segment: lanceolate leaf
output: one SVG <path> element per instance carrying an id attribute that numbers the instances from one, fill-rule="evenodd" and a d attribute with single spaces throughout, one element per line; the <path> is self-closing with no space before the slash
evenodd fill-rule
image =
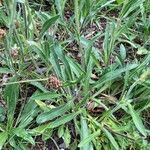
<path id="1" fill-rule="evenodd" d="M 75 112 L 77 113 L 72 113 L 65 115 L 64 116 L 57 119 L 50 124 L 49 128 L 55 128 L 70 121 L 77 116 L 80 112 Z"/>
<path id="2" fill-rule="evenodd" d="M 43 124 L 37 127 L 30 130 L 29 129 L 29 133 L 35 136 L 35 135 L 39 135 L 43 134 L 46 129 L 48 129 L 48 128 L 50 124 L 50 123 L 46 124 Z"/>
<path id="3" fill-rule="evenodd" d="M 137 67 L 139 65 L 137 64 L 129 64 L 131 65 L 127 65 L 126 67 L 114 70 L 113 70 L 109 72 L 104 75 L 102 75 L 104 76 L 99 79 L 101 80 L 98 80 L 95 86 L 97 88 L 101 87 L 103 84 L 114 79 L 118 77 L 123 73 L 127 71 L 131 70 Z"/>
<path id="4" fill-rule="evenodd" d="M 130 112 L 131 115 L 134 123 L 137 129 L 138 129 L 140 133 L 146 137 L 147 135 L 145 128 L 139 115 L 138 114 L 133 108 L 131 104 L 128 104 L 128 105 Z"/>
<path id="5" fill-rule="evenodd" d="M 106 135 L 116 150 L 119 150 L 119 147 L 117 143 L 112 135 L 107 129 L 103 128 L 103 130 Z"/>
<path id="6" fill-rule="evenodd" d="M 81 112 L 75 112 L 77 113 L 73 113 L 65 115 L 62 117 L 61 117 L 50 123 L 41 125 L 36 128 L 33 129 L 29 132 L 32 134 L 39 134 L 43 133 L 46 129 L 51 128 L 55 128 L 61 125 L 63 125 L 68 122 L 70 121 L 80 113 Z"/>
<path id="7" fill-rule="evenodd" d="M 48 20 L 44 23 L 40 34 L 40 39 L 44 34 L 48 29 L 49 29 L 52 24 L 54 24 L 59 17 L 59 15 L 57 15 L 53 17 Z"/>
<path id="8" fill-rule="evenodd" d="M 39 115 L 36 120 L 38 124 L 39 123 L 40 124 L 53 119 L 59 116 L 64 114 L 66 112 L 71 108 L 71 102 L 67 102 L 69 103 L 63 105 L 56 108 L 54 108 L 47 112 L 45 112 Z"/>
<path id="9" fill-rule="evenodd" d="M 14 134 L 15 134 L 19 137 L 23 138 L 24 140 L 29 142 L 34 145 L 35 144 L 34 140 L 30 134 L 24 129 L 20 128 L 16 128 L 15 130 L 14 128 Z"/>
<path id="10" fill-rule="evenodd" d="M 39 82 L 31 82 L 30 84 L 36 87 L 42 91 L 44 92 L 48 92 L 48 90 Z"/>
<path id="11" fill-rule="evenodd" d="M 78 147 L 82 147 L 86 144 L 90 142 L 96 137 L 99 135 L 100 135 L 100 130 L 97 131 L 90 135 L 79 143 Z"/>
<path id="12" fill-rule="evenodd" d="M 57 98 L 61 96 L 62 95 L 55 93 L 48 92 L 44 93 L 41 93 L 32 97 L 32 99 L 37 100 L 47 100 L 54 101 L 54 98 Z"/>
<path id="13" fill-rule="evenodd" d="M 7 85 L 5 89 L 4 94 L 5 101 L 7 101 L 8 116 L 8 120 L 12 123 L 11 121 L 13 121 L 13 116 L 15 111 L 18 98 L 19 94 L 19 84 L 10 84 L 12 85 Z M 10 81 L 10 82 L 14 82 L 17 81 L 17 78 L 13 77 L 15 78 L 11 78 Z"/>
<path id="14" fill-rule="evenodd" d="M 81 141 L 82 141 L 88 137 L 89 137 L 89 132 L 87 123 L 86 118 L 85 119 L 82 115 L 81 118 L 81 135 L 80 133 L 81 137 Z M 87 143 L 82 146 L 84 147 L 81 147 L 81 150 L 90 150 L 92 146 L 91 142 L 89 140 Z"/>

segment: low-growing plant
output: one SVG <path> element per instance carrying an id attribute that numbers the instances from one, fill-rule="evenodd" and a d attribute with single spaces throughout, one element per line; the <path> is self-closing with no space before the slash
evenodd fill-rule
<path id="1" fill-rule="evenodd" d="M 69 1 L 65 0 L 41 1 L 24 0 L 10 1 L 7 0 L 2 3 L 0 10 L 0 23 L 1 27 L 0 38 L 0 57 L 1 97 L 3 105 L 0 105 L 0 149 L 31 149 L 38 144 L 38 137 L 43 143 L 41 147 L 51 149 L 82 149 L 80 150 L 95 149 L 115 150 L 124 149 L 149 149 L 149 138 L 150 134 L 149 127 L 150 85 L 149 77 L 150 73 L 149 32 L 148 1 L 144 0 L 134 0 L 130 1 L 114 0 L 79 0 Z M 52 147 L 47 146 L 50 141 L 53 143 Z"/>

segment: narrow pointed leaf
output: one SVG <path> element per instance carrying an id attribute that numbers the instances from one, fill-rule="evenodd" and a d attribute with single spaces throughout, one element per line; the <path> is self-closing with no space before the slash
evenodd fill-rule
<path id="1" fill-rule="evenodd" d="M 100 135 L 100 130 L 97 131 L 90 135 L 79 143 L 78 147 L 82 147 L 86 144 L 93 140 L 93 139 L 99 135 Z"/>
<path id="2" fill-rule="evenodd" d="M 32 97 L 32 99 L 37 100 L 48 100 L 55 101 L 52 99 L 60 97 L 62 95 L 55 93 L 48 92 L 44 93 L 41 93 Z"/>
<path id="3" fill-rule="evenodd" d="M 67 102 L 69 103 L 63 105 L 56 108 L 54 108 L 47 112 L 42 113 L 38 116 L 36 120 L 38 124 L 40 124 L 53 119 L 59 116 L 64 114 L 66 112 L 71 108 L 71 102 Z"/>
<path id="4" fill-rule="evenodd" d="M 87 123 L 86 118 L 85 119 L 82 115 L 81 118 L 81 135 L 80 133 L 81 137 L 81 141 L 82 141 L 88 137 L 89 137 L 89 131 Z M 86 149 L 90 150 L 92 146 L 92 145 L 90 141 L 88 142 L 87 143 L 82 146 L 84 147 L 81 147 L 81 150 L 88 150 Z"/>
<path id="5" fill-rule="evenodd" d="M 117 143 L 112 135 L 107 129 L 103 128 L 103 130 L 106 135 L 116 150 L 119 150 L 120 149 Z"/>
<path id="6" fill-rule="evenodd" d="M 59 17 L 59 15 L 57 15 L 53 17 L 48 20 L 44 23 L 40 34 L 40 39 L 44 34 L 48 29 L 49 29 L 52 24 L 54 24 Z"/>
<path id="7" fill-rule="evenodd" d="M 138 129 L 140 133 L 146 137 L 147 135 L 145 128 L 141 119 L 137 112 L 135 111 L 131 105 L 132 104 L 128 104 L 128 105 L 130 112 L 131 115 L 134 123 L 137 129 Z"/>
<path id="8" fill-rule="evenodd" d="M 64 116 L 57 119 L 50 124 L 49 128 L 55 128 L 70 121 L 77 116 L 80 112 L 75 112 L 77 113 L 72 113 L 65 115 Z"/>

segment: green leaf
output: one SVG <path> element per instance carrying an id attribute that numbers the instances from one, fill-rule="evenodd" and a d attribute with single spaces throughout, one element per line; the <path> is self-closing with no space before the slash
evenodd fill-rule
<path id="1" fill-rule="evenodd" d="M 49 129 L 49 128 L 45 130 L 42 135 L 42 139 L 43 141 L 47 141 L 49 139 L 53 136 L 53 129 Z"/>
<path id="2" fill-rule="evenodd" d="M 64 134 L 64 125 L 63 125 L 59 127 L 58 132 L 58 137 L 61 138 Z"/>
<path id="3" fill-rule="evenodd" d="M 79 63 L 78 63 L 73 59 L 70 57 L 66 57 L 66 59 L 68 62 L 70 66 L 71 72 L 74 72 L 77 76 L 77 77 L 81 76 L 82 73 L 83 75 L 83 72 Z"/>
<path id="4" fill-rule="evenodd" d="M 30 150 L 31 149 L 27 144 L 22 142 L 23 141 L 19 141 L 17 146 L 16 149 L 17 150 Z"/>
<path id="5" fill-rule="evenodd" d="M 64 13 L 65 8 L 64 10 L 65 6 L 65 5 L 67 1 L 68 0 L 61 0 L 63 1 L 57 0 L 55 0 L 55 4 L 58 11 L 58 12 L 63 19 Z"/>
<path id="6" fill-rule="evenodd" d="M 93 140 L 93 139 L 99 135 L 100 135 L 100 130 L 97 130 L 97 131 L 90 135 L 79 143 L 78 147 L 82 147 L 86 144 Z"/>
<path id="7" fill-rule="evenodd" d="M 70 121 L 76 117 L 80 112 L 81 111 L 74 113 L 72 113 L 65 115 L 64 116 L 57 119 L 50 124 L 49 128 L 55 128 Z"/>
<path id="8" fill-rule="evenodd" d="M 50 109 L 50 108 L 47 104 L 40 100 L 35 100 L 36 104 L 40 107 L 41 110 L 45 111 L 49 111 Z"/>
<path id="9" fill-rule="evenodd" d="M 53 23 L 54 24 L 59 17 L 59 15 L 57 15 L 53 17 L 48 20 L 44 23 L 41 31 L 39 39 L 40 38 L 44 35 L 44 34 L 50 27 Z"/>
<path id="10" fill-rule="evenodd" d="M 67 126 L 63 136 L 64 141 L 66 145 L 66 147 L 68 147 L 71 141 L 71 137 L 70 132 Z"/>
<path id="11" fill-rule="evenodd" d="M 15 139 L 13 138 L 9 138 L 9 143 L 11 146 L 12 147 L 15 149 L 17 149 L 17 145 Z M 14 136 L 14 135 L 15 134 L 11 135 Z M 12 133 L 12 132 L 11 131 L 11 133 Z"/>
<path id="12" fill-rule="evenodd" d="M 20 128 L 15 128 L 17 129 L 13 129 L 15 130 L 13 131 L 15 135 L 18 135 L 16 136 L 20 137 L 26 141 L 30 142 L 31 144 L 35 145 L 35 142 L 31 135 L 24 129 Z"/>
<path id="13" fill-rule="evenodd" d="M 60 79 L 61 77 L 61 70 L 58 56 L 56 55 L 55 51 L 51 51 L 50 58 L 49 60 L 53 67 L 56 74 Z"/>
<path id="14" fill-rule="evenodd" d="M 138 114 L 133 108 L 131 104 L 128 104 L 128 107 L 131 115 L 134 123 L 136 127 L 139 131 L 140 133 L 146 137 L 147 135 L 145 128 L 139 115 Z"/>
<path id="15" fill-rule="evenodd" d="M 48 124 L 44 124 L 30 130 L 29 129 L 29 133 L 35 136 L 43 134 L 46 129 L 48 129 L 48 128 L 50 124 L 49 122 Z"/>
<path id="16" fill-rule="evenodd" d="M 8 119 L 12 125 L 13 123 L 13 116 L 15 111 L 18 98 L 19 94 L 19 84 L 10 84 L 12 85 L 7 85 L 4 92 L 4 98 L 6 102 L 7 100 L 8 114 Z M 14 77 L 10 79 L 10 82 L 15 82 L 18 80 L 16 79 L 18 78 Z"/>
<path id="17" fill-rule="evenodd" d="M 42 91 L 44 92 L 48 92 L 48 90 L 39 82 L 31 82 L 30 84 L 36 87 Z"/>
<path id="18" fill-rule="evenodd" d="M 68 102 L 68 103 L 63 105 L 56 108 L 54 108 L 47 112 L 42 113 L 37 117 L 36 121 L 39 125 L 40 124 L 53 119 L 59 116 L 64 114 L 66 112 L 71 108 L 72 102 Z"/>
<path id="19" fill-rule="evenodd" d="M 141 0 L 134 0 L 130 1 L 126 0 L 128 1 L 124 1 L 124 7 L 123 5 L 122 10 L 120 14 L 122 18 L 124 18 L 129 17 L 127 16 L 133 12 L 134 12 L 134 13 L 140 9 L 137 9 L 141 7 L 139 6 L 144 2 Z M 131 18 L 131 15 L 130 16 Z"/>
<path id="20" fill-rule="evenodd" d="M 33 96 L 32 95 L 32 99 L 37 100 L 47 100 L 54 101 L 54 98 L 57 98 L 61 96 L 61 94 L 54 93 L 48 92 L 44 93 L 41 93 L 37 95 Z"/>
<path id="21" fill-rule="evenodd" d="M 106 135 L 116 150 L 119 150 L 119 147 L 117 143 L 112 135 L 107 129 L 103 128 L 103 130 Z"/>
<path id="22" fill-rule="evenodd" d="M 0 150 L 1 150 L 6 141 L 8 137 L 8 133 L 5 131 L 6 132 L 1 132 L 0 135 Z"/>
<path id="23" fill-rule="evenodd" d="M 118 4 L 122 4 L 124 0 L 116 0 Z"/>
<path id="24" fill-rule="evenodd" d="M 126 57 L 126 50 L 123 44 L 121 44 L 120 47 L 120 54 L 122 59 L 124 60 Z"/>
<path id="25" fill-rule="evenodd" d="M 63 49 L 60 44 L 55 43 L 57 44 L 54 45 L 54 49 L 55 53 L 59 59 L 63 62 L 65 69 L 66 72 L 65 72 L 68 76 L 70 79 L 71 80 L 72 79 L 71 76 L 71 70 L 68 62 L 66 58 L 66 56 L 63 51 Z"/>
<path id="26" fill-rule="evenodd" d="M 100 78 L 101 79 L 97 81 L 95 87 L 95 88 L 99 88 L 105 83 L 114 79 L 118 77 L 123 73 L 127 71 L 131 70 L 139 66 L 137 65 L 139 64 L 130 64 L 124 67 L 125 68 L 121 68 L 114 70 L 113 70 L 107 73 Z"/>
<path id="27" fill-rule="evenodd" d="M 84 83 L 85 81 L 84 86 L 84 92 L 87 93 L 88 93 L 88 92 L 90 89 L 89 90 L 90 86 L 90 81 L 93 68 L 94 64 L 93 65 L 93 61 L 90 57 L 88 64 L 87 63 L 87 67 L 85 79 Z"/>
<path id="28" fill-rule="evenodd" d="M 80 133 L 81 137 L 81 141 L 82 141 L 89 137 L 89 131 L 87 123 L 86 118 L 85 119 L 82 115 L 81 117 L 81 135 Z M 83 145 L 83 148 L 82 146 L 80 150 L 90 150 L 92 146 L 91 142 L 89 141 Z"/>
<path id="29" fill-rule="evenodd" d="M 31 122 L 34 118 L 39 112 L 40 111 L 36 108 L 38 108 L 36 103 L 35 102 L 32 98 L 34 96 L 39 94 L 39 91 L 35 91 L 37 92 L 34 92 L 32 96 L 28 99 L 28 101 L 24 107 L 24 108 L 21 114 L 19 122 L 20 122 L 19 127 L 23 128 L 27 126 L 27 125 L 31 123 Z"/>
<path id="30" fill-rule="evenodd" d="M 0 74 L 1 74 L 5 73 L 3 74 L 7 73 L 11 73 L 11 70 L 7 68 L 4 68 L 0 67 Z"/>

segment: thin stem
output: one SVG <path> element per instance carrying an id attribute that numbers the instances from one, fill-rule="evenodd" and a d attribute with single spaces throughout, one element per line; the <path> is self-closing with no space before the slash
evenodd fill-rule
<path id="1" fill-rule="evenodd" d="M 50 138 L 53 142 L 55 145 L 57 149 L 58 150 L 60 150 L 59 147 L 56 142 L 51 136 Z"/>
<path id="2" fill-rule="evenodd" d="M 39 79 L 29 80 L 25 80 L 13 82 L 4 83 L 1 85 L 8 85 L 22 83 L 27 83 L 31 82 L 44 81 L 48 80 L 48 78 L 42 78 L 44 79 Z"/>

